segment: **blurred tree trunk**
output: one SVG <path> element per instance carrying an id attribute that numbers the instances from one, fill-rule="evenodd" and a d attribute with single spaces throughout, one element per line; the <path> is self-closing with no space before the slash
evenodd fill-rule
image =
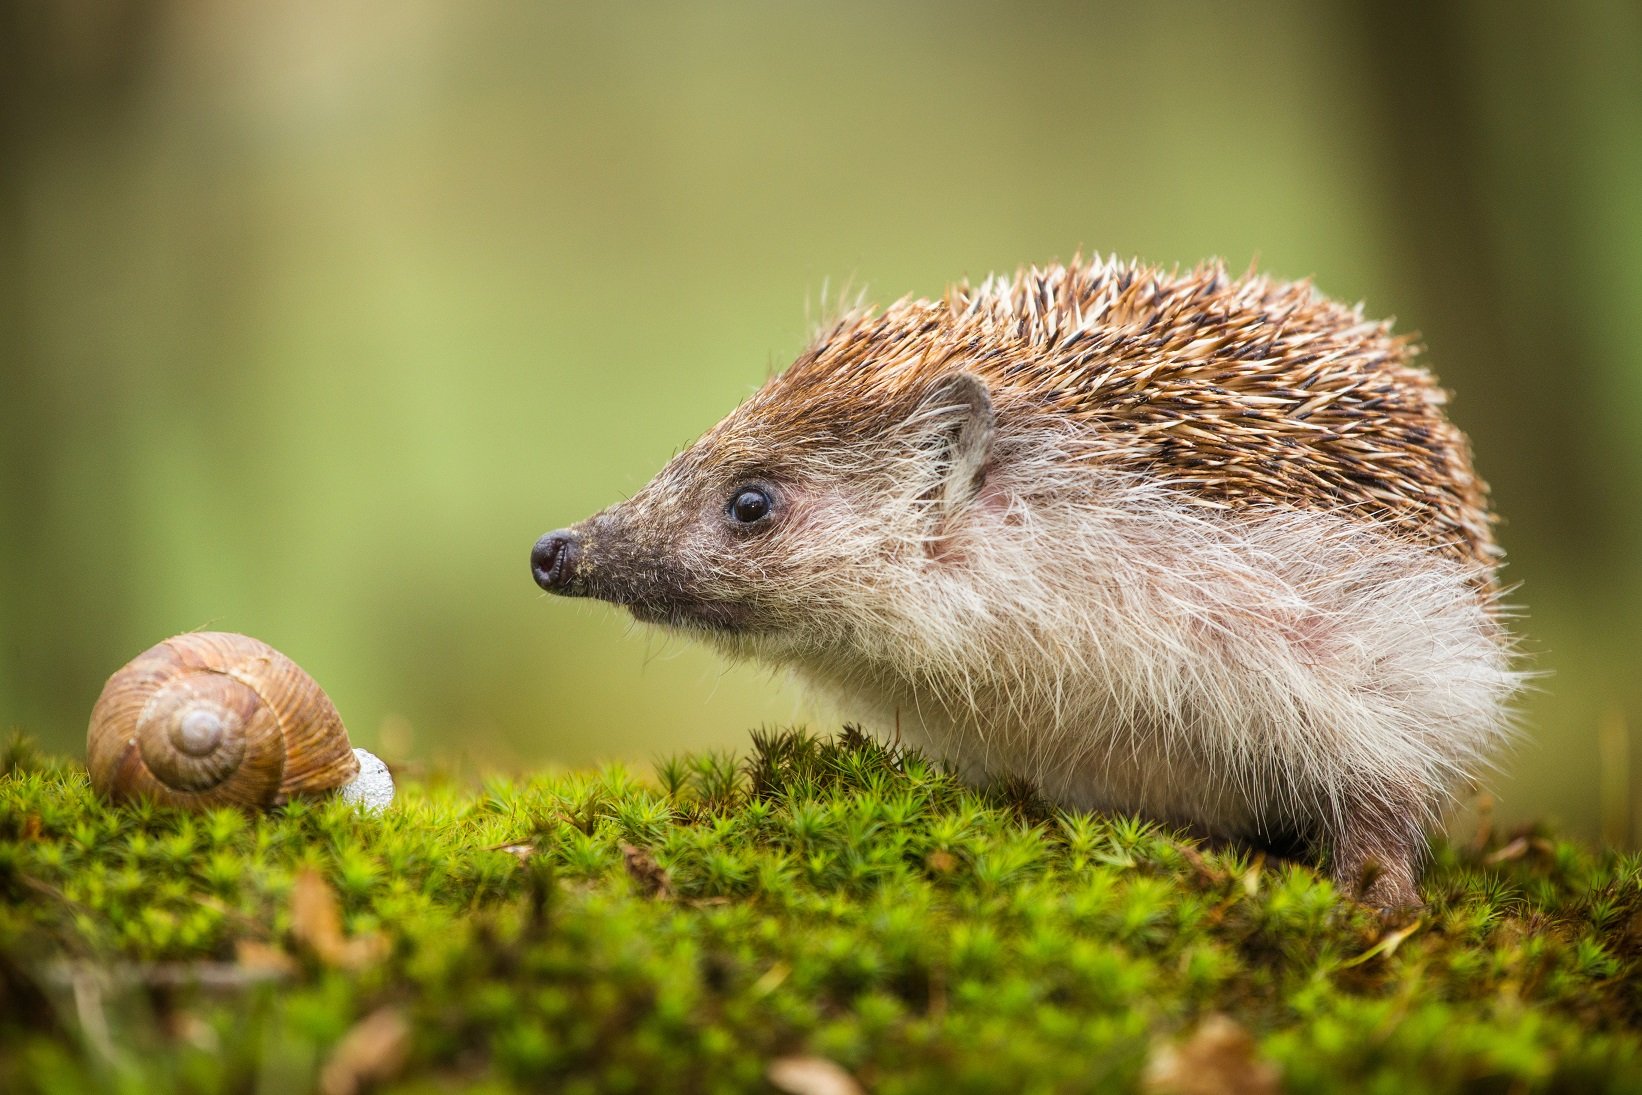
<path id="1" fill-rule="evenodd" d="M 1479 436 L 1491 439 L 1481 470 L 1493 483 L 1502 512 L 1519 514 L 1523 543 L 1554 550 L 1563 566 L 1577 558 L 1612 565 L 1618 544 L 1606 481 L 1621 456 L 1590 411 L 1598 405 L 1605 372 L 1579 315 L 1579 256 L 1571 252 L 1570 212 L 1580 197 L 1568 157 L 1556 155 L 1569 120 L 1559 109 L 1590 109 L 1590 103 L 1564 104 L 1555 86 L 1565 78 L 1568 59 L 1557 52 L 1564 19 L 1545 10 L 1404 1 L 1390 5 L 1352 0 L 1343 29 L 1361 66 L 1363 95 L 1378 144 L 1369 161 L 1385 167 L 1380 179 L 1403 249 L 1397 257 L 1421 291 L 1420 325 L 1436 369 L 1462 357 L 1474 364 L 1456 416 Z M 1528 164 L 1519 149 L 1501 149 L 1485 107 L 1501 101 L 1545 112 L 1543 117 L 1511 117 L 1514 138 L 1530 142 Z M 1480 58 L 1479 19 L 1505 20 L 1510 57 Z M 1496 86 L 1501 70 L 1519 83 L 1515 89 Z M 1535 503 L 1515 509 L 1517 497 Z"/>
<path id="2" fill-rule="evenodd" d="M 83 654 L 72 644 L 54 646 L 31 633 L 30 621 L 82 607 L 53 602 L 53 584 L 39 571 L 57 556 L 45 518 L 64 447 L 53 442 L 74 412 L 73 387 L 38 335 L 37 262 L 52 249 L 53 240 L 39 238 L 28 214 L 43 160 L 54 154 L 107 144 L 140 98 L 134 91 L 152 65 L 156 42 L 170 15 L 170 4 L 142 0 L 54 3 L 0 0 L 0 271 L 0 544 L 0 721 L 29 721 L 38 712 L 15 710 L 18 682 L 30 680 L 33 693 L 76 678 L 63 670 Z M 117 612 L 107 585 L 86 600 L 101 612 Z M 118 529 L 110 529 L 109 565 L 118 566 Z"/>

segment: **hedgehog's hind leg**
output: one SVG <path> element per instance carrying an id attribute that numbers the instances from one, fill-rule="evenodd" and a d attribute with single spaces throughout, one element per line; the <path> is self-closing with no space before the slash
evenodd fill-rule
<path id="1" fill-rule="evenodd" d="M 1363 791 L 1346 803 L 1332 834 L 1331 877 L 1340 891 L 1387 914 L 1424 905 L 1415 886 L 1427 847 L 1422 821 L 1426 814 L 1416 796 L 1406 789 L 1381 787 L 1375 792 Z"/>

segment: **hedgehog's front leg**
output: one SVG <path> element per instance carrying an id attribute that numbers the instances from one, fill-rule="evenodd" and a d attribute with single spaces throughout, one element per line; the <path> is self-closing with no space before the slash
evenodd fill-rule
<path id="1" fill-rule="evenodd" d="M 1379 793 L 1364 792 L 1348 803 L 1333 835 L 1331 874 L 1336 886 L 1343 892 L 1385 913 L 1422 906 L 1415 884 L 1426 845 L 1421 823 L 1424 813 L 1412 794 L 1399 790 L 1382 788 Z"/>

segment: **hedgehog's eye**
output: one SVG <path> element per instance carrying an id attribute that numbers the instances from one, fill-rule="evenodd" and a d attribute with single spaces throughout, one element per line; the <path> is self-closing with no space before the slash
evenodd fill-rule
<path id="1" fill-rule="evenodd" d="M 761 521 L 768 515 L 772 506 L 771 496 L 764 488 L 753 486 L 744 486 L 735 493 L 730 502 L 728 509 L 730 516 L 738 523 L 750 525 Z"/>

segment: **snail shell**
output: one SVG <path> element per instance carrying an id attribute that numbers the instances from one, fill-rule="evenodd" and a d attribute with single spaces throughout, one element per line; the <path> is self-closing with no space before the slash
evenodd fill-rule
<path id="1" fill-rule="evenodd" d="M 110 678 L 93 710 L 88 731 L 87 764 L 93 788 L 116 802 L 145 797 L 169 804 L 201 808 L 223 805 L 264 808 L 283 804 L 292 797 L 329 791 L 351 780 L 360 770 L 339 715 L 321 687 L 291 660 L 259 640 L 235 633 L 199 632 L 172 637 L 137 656 Z"/>

